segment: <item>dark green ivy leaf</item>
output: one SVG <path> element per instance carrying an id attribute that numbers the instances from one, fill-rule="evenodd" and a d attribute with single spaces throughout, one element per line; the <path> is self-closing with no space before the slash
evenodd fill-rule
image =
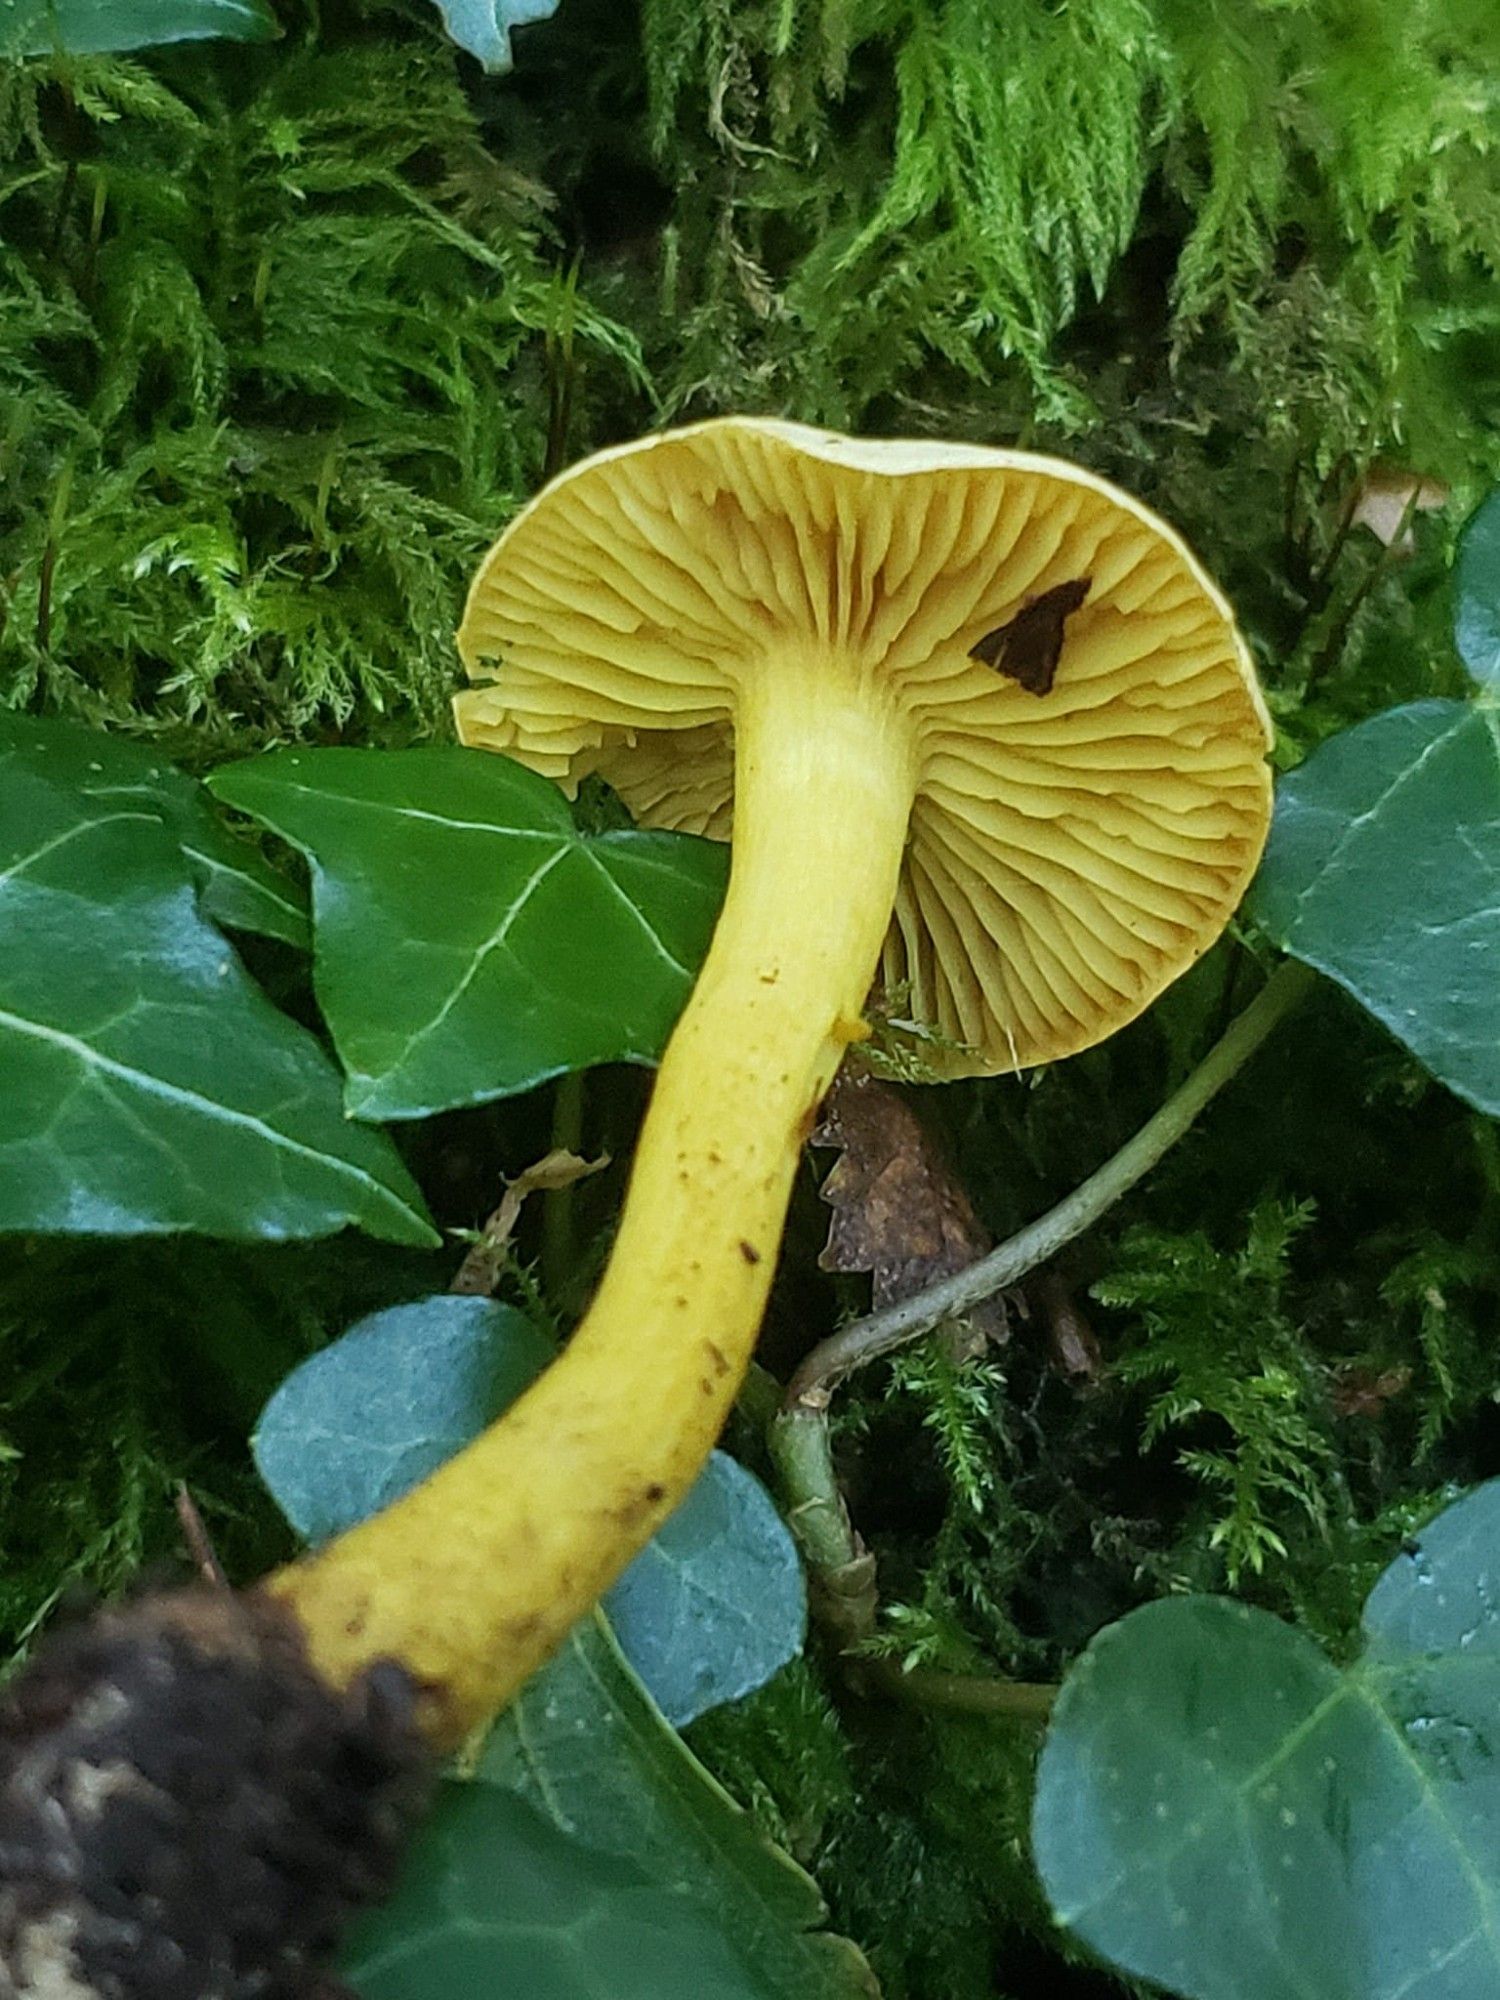
<path id="1" fill-rule="evenodd" d="M 55 784 L 68 783 L 90 799 L 139 799 L 162 818 L 177 839 L 198 887 L 204 912 L 225 927 L 272 936 L 297 947 L 307 947 L 311 936 L 305 891 L 276 870 L 248 842 L 231 832 L 202 786 L 138 742 L 65 722 L 0 714 L 0 753 L 43 770 Z"/>
<path id="2" fill-rule="evenodd" d="M 523 1390 L 551 1357 L 551 1345 L 522 1314 L 487 1299 L 441 1294 L 368 1316 L 288 1375 L 263 1410 L 252 1445 L 260 1473 L 294 1528 L 311 1543 L 326 1540 L 395 1500 L 469 1442 Z M 678 1726 L 758 1688 L 800 1650 L 805 1632 L 805 1596 L 800 1563 L 788 1531 L 759 1480 L 722 1453 L 715 1453 L 688 1497 L 605 1600 L 623 1647 L 659 1706 Z"/>
<path id="3" fill-rule="evenodd" d="M 1457 599 L 1455 634 L 1458 651 L 1473 678 L 1482 687 L 1500 686 L 1500 488 L 1490 494 L 1467 524 L 1461 542 L 1456 573 Z"/>
<path id="4" fill-rule="evenodd" d="M 266 0 L 0 0 L 0 58 L 120 52 L 175 42 L 216 38 L 253 42 L 272 40 L 281 32 Z"/>
<path id="5" fill-rule="evenodd" d="M 201 910 L 177 835 L 149 790 L 80 787 L 76 743 L 68 733 L 9 728 L 0 734 L 0 1230 L 120 1235 L 192 1230 L 244 1240 L 321 1236 L 352 1223 L 391 1241 L 424 1245 L 437 1241 L 419 1194 L 386 1136 L 352 1126 L 342 1117 L 336 1074 L 312 1037 L 272 1007 Z"/>
<path id="6" fill-rule="evenodd" d="M 715 1452 L 690 1493 L 608 1594 L 604 1605 L 622 1650 L 668 1720 L 680 1728 L 710 1710 L 756 1690 L 801 1650 L 806 1626 L 805 1586 L 795 1543 L 769 1495 L 755 1476 L 724 1453 Z"/>
<path id="7" fill-rule="evenodd" d="M 507 758 L 457 747 L 407 751 L 323 750 L 275 752 L 217 772 L 209 784 L 221 799 L 262 820 L 307 855 L 312 869 L 317 993 L 348 1074 L 348 1109 L 362 1118 L 412 1118 L 521 1091 L 557 1074 L 611 1060 L 653 1061 L 684 1002 L 712 931 L 728 870 L 724 846 L 679 835 L 625 830 L 585 838 L 557 788 Z"/>
<path id="8" fill-rule="evenodd" d="M 860 1955 L 846 1942 L 815 1933 L 824 1911 L 813 1882 L 763 1837 L 687 1751 L 620 1654 L 602 1618 L 587 1618 L 496 1724 L 473 1782 L 446 1786 L 392 1901 L 355 1933 L 345 1963 L 364 2000 L 448 2000 L 451 1993 L 512 1994 L 540 2000 L 847 2000 L 874 1991 Z M 287 1378 L 263 1412 L 254 1443 L 258 1466 L 294 1526 L 316 1538 L 353 1524 L 433 1469 L 526 1385 L 546 1357 L 547 1344 L 522 1317 L 493 1302 L 447 1294 L 370 1316 Z M 779 1521 L 773 1536 L 760 1516 L 771 1504 L 751 1476 L 716 1454 L 685 1527 L 641 1558 L 630 1614 L 670 1687 L 686 1689 L 699 1708 L 758 1684 L 801 1643 L 802 1609 L 795 1554 Z"/>
<path id="9" fill-rule="evenodd" d="M 1040 1764 L 1033 1831 L 1037 1863 L 1059 1919 L 1123 1970 L 1196 2000 L 1494 2000 L 1500 1981 L 1500 1481 L 1493 1480 L 1441 1515 L 1385 1572 L 1366 1603 L 1364 1654 L 1347 1669 L 1334 1665 L 1309 1638 L 1258 1609 L 1219 1598 L 1175 1598 L 1148 1605 L 1100 1633 L 1067 1677 Z"/>
<path id="10" fill-rule="evenodd" d="M 853 2000 L 877 1991 L 863 1959 L 851 1943 L 814 1930 L 825 1912 L 815 1885 L 788 1857 L 770 1845 L 680 1742 L 635 1680 L 601 1620 L 587 1620 L 498 1722 L 472 1784 L 453 1788 L 438 1807 L 392 1903 L 359 1929 L 346 1955 L 346 1973 L 366 2000 L 448 2000 L 453 1993 L 525 1996 L 525 2000 L 826 2000 Z"/>
<path id="11" fill-rule="evenodd" d="M 1338 981 L 1457 1094 L 1492 1116 L 1500 1113 L 1500 709 L 1482 699 L 1472 704 L 1435 699 L 1393 709 L 1334 737 L 1279 784 L 1270 842 L 1250 900 L 1253 913 L 1277 944 Z"/>
<path id="12" fill-rule="evenodd" d="M 502 2000 L 690 2000 L 757 2000 L 762 1989 L 751 1983 L 718 1925 L 692 1898 L 670 1883 L 657 1882 L 628 1858 L 598 1853 L 559 1831 L 523 1799 L 491 1785 L 445 1785 L 432 1819 L 413 1853 L 394 1902 L 356 1936 L 347 1961 L 348 1976 L 365 2000 Z"/>
<path id="13" fill-rule="evenodd" d="M 257 1468 L 284 1514 L 303 1540 L 317 1545 L 393 1502 L 463 1447 L 519 1395 L 553 1355 L 552 1345 L 520 1312 L 487 1298 L 441 1294 L 369 1315 L 289 1374 L 266 1404 L 251 1442 Z"/>

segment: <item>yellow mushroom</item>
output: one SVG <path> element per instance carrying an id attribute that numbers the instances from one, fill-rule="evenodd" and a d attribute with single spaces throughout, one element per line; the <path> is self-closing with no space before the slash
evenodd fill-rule
<path id="1" fill-rule="evenodd" d="M 952 1045 L 951 1074 L 1014 1071 L 1086 1048 L 1131 1020 L 1214 941 L 1252 874 L 1269 824 L 1268 720 L 1228 605 L 1180 539 L 1146 509 L 1092 474 L 1054 460 L 972 445 L 852 440 L 780 422 L 727 418 L 602 452 L 554 481 L 507 529 L 475 577 L 458 643 L 476 687 L 456 699 L 460 738 L 509 754 L 567 787 L 598 771 L 647 824 L 734 838 L 730 887 L 710 951 L 656 1079 L 610 1266 L 567 1351 L 488 1433 L 393 1507 L 269 1582 L 305 1626 L 316 1665 L 342 1685 L 382 1654 L 400 1657 L 427 1691 L 429 1734 L 450 1744 L 512 1694 L 652 1534 L 697 1476 L 735 1397 L 756 1340 L 800 1150 L 878 974 Z"/>

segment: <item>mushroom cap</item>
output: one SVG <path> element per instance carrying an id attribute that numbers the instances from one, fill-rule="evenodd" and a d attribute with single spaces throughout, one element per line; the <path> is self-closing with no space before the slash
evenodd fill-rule
<path id="1" fill-rule="evenodd" d="M 506 752 L 571 789 L 597 771 L 644 824 L 727 838 L 731 827 L 735 699 L 748 679 L 785 671 L 857 671 L 908 722 L 917 778 L 906 856 L 880 976 L 945 1044 L 936 1065 L 951 1076 L 1015 1070 L 1075 1053 L 1121 1028 L 1214 942 L 1254 871 L 1270 821 L 1269 720 L 1229 605 L 1179 537 L 1142 505 L 1090 472 L 1051 458 L 967 444 L 852 439 L 785 422 L 728 417 L 602 451 L 558 477 L 517 516 L 485 559 L 471 587 L 457 644 L 475 686 L 454 702 L 461 741 Z"/>

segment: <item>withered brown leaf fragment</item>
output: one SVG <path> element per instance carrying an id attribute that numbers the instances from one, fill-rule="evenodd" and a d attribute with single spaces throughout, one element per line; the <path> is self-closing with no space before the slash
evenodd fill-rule
<path id="1" fill-rule="evenodd" d="M 835 1081 L 812 1137 L 814 1144 L 841 1148 L 842 1156 L 822 1183 L 822 1198 L 833 1210 L 827 1244 L 818 1261 L 823 1270 L 872 1274 L 872 1308 L 879 1310 L 969 1266 L 994 1246 L 942 1149 L 898 1088 L 871 1075 L 845 1070 Z M 964 1350 L 971 1355 L 1008 1338 L 1007 1310 L 999 1297 L 984 1301 L 964 1316 L 973 1338 Z"/>
<path id="2" fill-rule="evenodd" d="M 1335 1415 L 1346 1418 L 1373 1419 L 1381 1416 L 1387 1403 L 1400 1396 L 1410 1387 L 1412 1372 L 1409 1367 L 1399 1366 L 1378 1372 L 1370 1366 L 1353 1363 L 1336 1370 L 1329 1397 Z"/>
<path id="3" fill-rule="evenodd" d="M 1096 1383 L 1104 1366 L 1098 1338 L 1079 1304 L 1073 1287 L 1058 1271 L 1049 1268 L 1026 1280 L 1027 1294 L 1044 1322 L 1050 1359 L 1056 1372 L 1080 1386 L 1089 1387 Z"/>
<path id="4" fill-rule="evenodd" d="M 497 1293 L 511 1250 L 511 1242 L 525 1202 L 532 1193 L 557 1191 L 602 1170 L 611 1163 L 607 1154 L 588 1161 L 566 1150 L 554 1149 L 508 1184 L 499 1205 L 486 1220 L 478 1236 L 466 1254 L 448 1290 L 453 1293 L 491 1298 Z"/>
<path id="5" fill-rule="evenodd" d="M 1368 469 L 1350 497 L 1352 525 L 1367 527 L 1382 544 L 1403 556 L 1412 553 L 1416 546 L 1412 523 L 1415 514 L 1439 511 L 1447 504 L 1451 493 L 1446 483 L 1406 469 L 1378 463 Z"/>

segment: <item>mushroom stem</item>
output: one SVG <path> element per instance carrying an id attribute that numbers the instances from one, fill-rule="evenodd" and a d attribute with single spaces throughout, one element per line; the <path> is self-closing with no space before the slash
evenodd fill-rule
<path id="1" fill-rule="evenodd" d="M 744 1376 L 761 1321 L 800 1151 L 847 1044 L 864 1033 L 860 1015 L 891 915 L 913 796 L 913 742 L 898 708 L 843 662 L 809 658 L 806 672 L 750 681 L 736 706 L 736 801 L 731 884 L 708 957 L 662 1062 L 640 1140 L 614 1253 L 591 1307 L 562 1356 L 488 1432 L 401 1501 L 272 1580 L 268 1587 L 297 1611 L 315 1662 L 334 1684 L 347 1685 L 377 1657 L 398 1657 L 425 1691 L 428 1736 L 450 1746 L 501 1705 L 557 1645 L 688 1491 L 712 1448 Z"/>

